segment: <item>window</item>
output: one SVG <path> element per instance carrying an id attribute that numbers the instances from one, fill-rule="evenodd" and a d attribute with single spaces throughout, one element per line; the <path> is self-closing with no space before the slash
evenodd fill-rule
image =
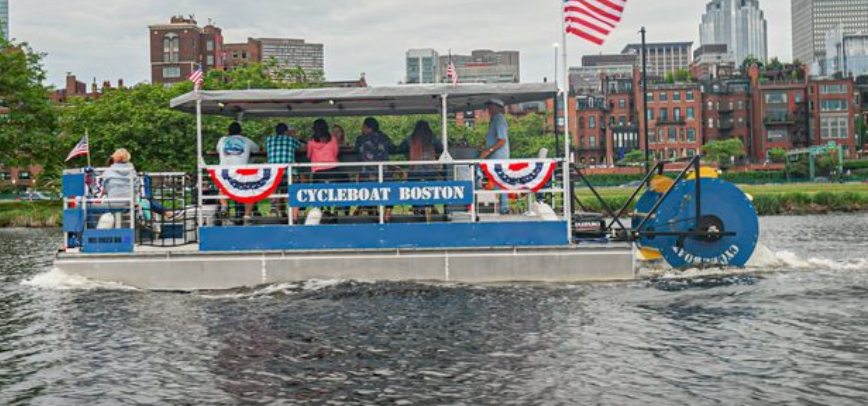
<path id="1" fill-rule="evenodd" d="M 821 100 L 821 111 L 847 111 L 847 102 L 844 100 Z"/>
<path id="2" fill-rule="evenodd" d="M 238 59 L 239 57 L 239 53 L 237 51 L 233 51 L 232 58 L 234 59 Z"/>
<path id="3" fill-rule="evenodd" d="M 709 118 L 708 121 L 708 127 L 709 129 L 713 129 L 714 127 L 714 120 L 713 118 Z"/>
<path id="4" fill-rule="evenodd" d="M 668 120 L 668 110 L 664 108 L 665 109 L 660 109 L 660 113 L 658 121 L 665 122 Z"/>
<path id="5" fill-rule="evenodd" d="M 787 138 L 787 134 L 786 130 L 779 129 L 767 130 L 767 140 L 770 142 L 784 142 Z"/>
<path id="6" fill-rule="evenodd" d="M 674 92 L 673 95 L 673 101 L 681 101 L 681 92 Z"/>
<path id="7" fill-rule="evenodd" d="M 695 119 L 695 112 L 693 107 L 688 107 L 686 111 L 687 117 L 688 120 L 692 120 Z"/>
<path id="8" fill-rule="evenodd" d="M 214 56 L 212 55 L 208 55 L 206 61 L 207 65 L 212 66 L 214 65 Z"/>
<path id="9" fill-rule="evenodd" d="M 767 104 L 786 104 L 788 101 L 788 96 L 786 92 L 770 92 L 765 95 L 765 100 Z"/>
<path id="10" fill-rule="evenodd" d="M 671 142 L 676 142 L 678 141 L 678 137 L 677 130 L 676 128 L 669 128 L 668 131 L 668 141 Z"/>
<path id="11" fill-rule="evenodd" d="M 27 171 L 20 171 L 18 174 L 18 179 L 21 180 L 30 180 L 31 178 L 31 173 Z"/>
<path id="12" fill-rule="evenodd" d="M 820 94 L 846 94 L 846 86 L 842 84 L 832 84 L 830 85 L 820 85 Z"/>
<path id="13" fill-rule="evenodd" d="M 591 130 L 592 129 L 596 128 L 596 116 L 591 116 L 589 117 L 588 118 L 588 126 Z"/>
<path id="14" fill-rule="evenodd" d="M 180 61 L 180 39 L 175 33 L 170 33 L 165 35 L 163 39 L 163 62 L 176 63 Z"/>
<path id="15" fill-rule="evenodd" d="M 739 127 L 743 127 L 745 126 L 745 122 L 743 117 L 739 117 L 738 120 L 738 125 Z"/>
<path id="16" fill-rule="evenodd" d="M 245 60 L 248 58 L 247 53 L 246 51 L 242 51 L 241 57 L 244 61 Z"/>
<path id="17" fill-rule="evenodd" d="M 664 102 L 668 101 L 668 94 L 664 92 L 661 92 L 659 95 L 659 100 L 662 102 Z"/>
<path id="18" fill-rule="evenodd" d="M 652 102 L 654 101 L 654 97 L 653 93 L 647 93 L 646 97 L 646 101 L 648 102 Z"/>
<path id="19" fill-rule="evenodd" d="M 620 99 L 619 102 L 619 108 L 622 109 L 626 109 L 626 100 L 624 99 Z"/>
<path id="20" fill-rule="evenodd" d="M 207 40 L 206 45 L 207 52 L 208 51 L 214 51 L 214 41 L 212 40 Z"/>
<path id="21" fill-rule="evenodd" d="M 714 109 L 714 105 L 712 101 L 708 101 L 707 104 L 707 108 L 710 112 L 711 111 Z"/>
<path id="22" fill-rule="evenodd" d="M 659 142 L 662 143 L 665 141 L 665 129 L 661 128 L 659 129 L 658 130 L 658 134 L 657 134 Z"/>
<path id="23" fill-rule="evenodd" d="M 696 133 L 695 129 L 691 128 L 688 128 L 687 131 L 687 141 L 690 142 L 696 142 Z"/>
<path id="24" fill-rule="evenodd" d="M 734 105 L 732 101 L 731 100 L 728 104 L 728 110 L 732 111 L 733 109 L 734 111 Z"/>
<path id="25" fill-rule="evenodd" d="M 686 100 L 689 101 L 693 101 L 694 99 L 694 93 L 693 91 L 690 91 L 686 92 Z"/>
<path id="26" fill-rule="evenodd" d="M 164 67 L 163 70 L 163 78 L 166 79 L 180 78 L 181 76 L 181 71 L 180 67 Z"/>
<path id="27" fill-rule="evenodd" d="M 820 123 L 821 129 L 821 139 L 847 139 L 849 136 L 849 121 L 847 116 L 832 116 L 828 117 L 821 117 Z"/>
<path id="28" fill-rule="evenodd" d="M 674 108 L 673 114 L 674 116 L 674 120 L 677 122 L 681 121 L 682 117 L 681 116 L 681 108 Z"/>
<path id="29" fill-rule="evenodd" d="M 626 124 L 626 117 L 622 115 L 623 116 L 619 116 L 618 122 L 620 126 L 625 126 Z"/>
<path id="30" fill-rule="evenodd" d="M 687 157 L 693 158 L 696 154 L 695 150 L 691 149 L 688 149 L 687 152 Z"/>
<path id="31" fill-rule="evenodd" d="M 744 108 L 744 102 L 743 100 L 739 100 L 737 104 L 738 108 L 738 110 L 743 110 Z"/>
<path id="32" fill-rule="evenodd" d="M 0 180 L 8 181 L 12 179 L 12 175 L 11 172 L 0 172 Z"/>
<path id="33" fill-rule="evenodd" d="M 590 136 L 589 139 L 589 147 L 591 148 L 595 148 L 596 146 L 596 137 L 594 136 Z"/>
<path id="34" fill-rule="evenodd" d="M 653 120 L 654 116 L 654 110 L 649 108 L 647 112 L 647 119 L 648 121 Z"/>
<path id="35" fill-rule="evenodd" d="M 584 117 L 580 117 L 578 121 L 578 126 L 580 129 L 584 129 L 585 127 L 585 119 Z"/>
<path id="36" fill-rule="evenodd" d="M 801 103 L 802 101 L 802 94 L 799 92 L 795 92 L 794 95 L 794 99 L 795 103 Z"/>

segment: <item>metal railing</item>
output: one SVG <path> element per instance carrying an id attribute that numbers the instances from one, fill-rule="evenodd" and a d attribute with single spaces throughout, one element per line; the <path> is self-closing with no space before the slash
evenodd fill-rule
<path id="1" fill-rule="evenodd" d="M 493 186 L 480 169 L 480 164 L 494 162 L 481 160 L 431 161 L 397 161 L 366 163 L 295 163 L 276 166 L 285 169 L 284 179 L 268 198 L 251 206 L 234 202 L 231 197 L 223 194 L 211 178 L 209 170 L 274 168 L 275 165 L 255 164 L 240 166 L 208 166 L 204 168 L 201 200 L 202 206 L 200 224 L 208 226 L 329 224 L 390 223 L 435 223 L 487 221 L 496 222 L 541 220 L 545 221 L 564 220 L 563 159 L 516 159 L 502 162 L 514 164 L 528 164 L 549 163 L 555 166 L 555 171 L 548 184 L 536 192 L 503 190 Z M 291 205 L 289 191 L 292 186 L 333 184 L 350 186 L 354 184 L 369 183 L 448 182 L 463 181 L 473 184 L 473 199 L 471 204 L 430 204 L 395 206 L 365 206 L 361 205 L 319 208 L 323 219 L 318 223 L 310 219 L 315 208 Z M 229 208 L 225 212 L 219 206 Z"/>
<path id="2" fill-rule="evenodd" d="M 186 173 L 131 173 L 129 179 L 129 196 L 117 197 L 107 197 L 103 177 L 108 168 L 95 168 L 91 170 L 65 170 L 63 174 L 85 174 L 85 192 L 83 196 L 63 199 L 64 209 L 81 209 L 83 218 L 83 231 L 103 229 L 129 229 L 134 231 L 136 245 L 145 245 L 165 247 L 183 245 L 198 242 L 198 234 L 196 222 L 198 208 L 194 197 L 193 184 Z"/>

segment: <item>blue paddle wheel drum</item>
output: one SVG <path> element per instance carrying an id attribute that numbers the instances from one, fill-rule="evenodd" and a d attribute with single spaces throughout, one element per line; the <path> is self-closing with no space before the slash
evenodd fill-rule
<path id="1" fill-rule="evenodd" d="M 753 254 L 759 239 L 759 222 L 756 210 L 748 196 L 733 184 L 718 179 L 704 178 L 700 180 L 701 198 L 701 217 L 696 221 L 698 194 L 696 181 L 690 180 L 677 183 L 655 212 L 650 213 L 663 194 L 653 191 L 646 192 L 636 203 L 632 225 L 639 237 L 637 243 L 640 247 L 656 249 L 668 263 L 675 268 L 722 266 L 744 267 Z M 647 220 L 640 230 L 640 225 L 647 216 Z"/>

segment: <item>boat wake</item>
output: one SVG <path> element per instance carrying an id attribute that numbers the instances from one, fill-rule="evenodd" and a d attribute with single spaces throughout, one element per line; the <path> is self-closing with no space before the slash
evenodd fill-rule
<path id="1" fill-rule="evenodd" d="M 810 257 L 805 259 L 790 251 L 775 252 L 760 242 L 753 256 L 745 268 L 723 268 L 719 267 L 707 268 L 692 268 L 680 270 L 674 269 L 662 261 L 644 263 L 640 266 L 639 273 L 640 277 L 647 279 L 689 279 L 713 277 L 725 277 L 765 273 L 826 270 L 833 271 L 868 271 L 868 259 L 864 258 L 839 261 L 826 258 Z"/>
<path id="2" fill-rule="evenodd" d="M 231 299 L 235 300 L 244 299 L 256 299 L 289 296 L 305 293 L 316 292 L 332 288 L 340 285 L 362 283 L 358 282 L 345 280 L 310 280 L 305 282 L 285 283 L 281 283 L 231 291 L 223 292 L 214 292 L 202 293 L 198 296 L 208 299 Z"/>
<path id="3" fill-rule="evenodd" d="M 68 274 L 57 268 L 54 268 L 48 271 L 38 274 L 29 279 L 22 281 L 22 285 L 39 289 L 51 290 L 72 291 L 104 290 L 127 291 L 137 291 L 138 289 L 118 283 L 95 281 L 81 276 Z"/>

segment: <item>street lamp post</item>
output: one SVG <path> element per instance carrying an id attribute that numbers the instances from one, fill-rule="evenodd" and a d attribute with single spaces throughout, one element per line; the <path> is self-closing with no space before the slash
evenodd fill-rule
<path id="1" fill-rule="evenodd" d="M 555 142 L 555 156 L 560 156 L 560 124 L 561 120 L 558 113 L 558 105 L 560 102 L 559 93 L 555 96 L 553 108 L 554 106 L 553 122 Z M 553 43 L 554 55 L 554 83 L 559 90 L 558 67 L 559 58 L 558 57 L 559 43 Z M 568 155 L 568 152 L 564 153 Z"/>

